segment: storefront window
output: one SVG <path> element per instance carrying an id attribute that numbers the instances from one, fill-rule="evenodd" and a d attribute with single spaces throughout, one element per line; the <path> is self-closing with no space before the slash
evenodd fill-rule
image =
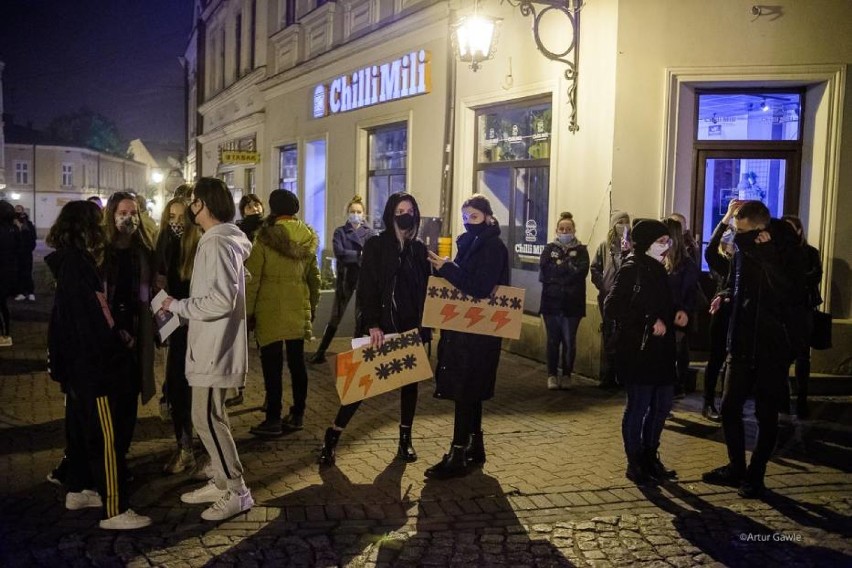
<path id="1" fill-rule="evenodd" d="M 479 110 L 477 118 L 477 159 L 475 187 L 490 199 L 495 216 L 501 224 L 501 235 L 511 253 L 512 285 L 525 287 L 529 290 L 525 304 L 528 312 L 538 311 L 540 285 L 538 281 L 539 257 L 550 236 L 549 223 L 549 192 L 550 172 L 549 167 L 551 132 L 551 104 L 546 102 L 532 103 L 527 102 Z"/>
<path id="2" fill-rule="evenodd" d="M 696 140 L 713 141 L 796 141 L 801 139 L 801 126 L 802 94 L 797 92 L 699 92 L 697 96 L 697 115 Z"/>
<path id="3" fill-rule="evenodd" d="M 318 261 L 322 264 L 322 252 L 325 247 L 326 203 L 326 178 L 327 164 L 325 138 L 305 143 L 305 187 L 303 213 L 305 221 L 319 234 L 319 246 L 317 251 Z"/>
<path id="4" fill-rule="evenodd" d="M 378 128 L 370 131 L 368 138 L 368 209 L 369 221 L 374 229 L 379 230 L 383 229 L 382 214 L 388 198 L 391 194 L 406 190 L 407 148 L 407 126 L 404 122 Z"/>
<path id="5" fill-rule="evenodd" d="M 279 148 L 279 188 L 298 193 L 297 187 L 298 175 L 297 177 L 298 167 L 298 152 L 296 144 L 284 146 Z"/>

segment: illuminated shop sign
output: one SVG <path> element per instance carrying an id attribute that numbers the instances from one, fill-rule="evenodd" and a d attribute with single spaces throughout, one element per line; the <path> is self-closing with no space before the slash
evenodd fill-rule
<path id="1" fill-rule="evenodd" d="M 228 150 L 221 150 L 220 161 L 223 164 L 253 164 L 260 161 L 259 153 L 254 151 Z"/>
<path id="2" fill-rule="evenodd" d="M 337 77 L 329 83 L 317 85 L 314 90 L 312 105 L 314 119 L 427 93 L 431 91 L 431 59 L 430 52 L 422 50 L 412 52 L 392 61 L 378 65 L 367 66 L 352 73 Z"/>

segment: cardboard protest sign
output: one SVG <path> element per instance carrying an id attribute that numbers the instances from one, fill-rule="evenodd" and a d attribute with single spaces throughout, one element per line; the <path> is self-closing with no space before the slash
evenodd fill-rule
<path id="1" fill-rule="evenodd" d="M 444 279 L 433 276 L 429 278 L 422 325 L 427 327 L 515 339 L 519 339 L 521 331 L 525 290 L 520 288 L 499 285 L 492 294 L 485 298 L 474 298 L 465 294 Z"/>
<path id="2" fill-rule="evenodd" d="M 343 405 L 348 404 L 397 389 L 407 384 L 424 380 L 434 376 L 418 331 L 415 329 L 396 336 L 386 337 L 381 349 L 368 345 L 337 355 L 334 365 L 337 392 Z"/>

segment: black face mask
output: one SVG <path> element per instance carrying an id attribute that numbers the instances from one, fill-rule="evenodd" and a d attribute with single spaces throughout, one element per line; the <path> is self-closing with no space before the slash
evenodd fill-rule
<path id="1" fill-rule="evenodd" d="M 752 246 L 756 245 L 755 240 L 759 234 L 764 230 L 761 229 L 755 229 L 747 232 L 737 233 L 734 238 L 734 242 L 739 249 L 754 247 Z"/>
<path id="2" fill-rule="evenodd" d="M 475 236 L 479 236 L 487 227 L 486 222 L 474 224 L 464 223 L 465 230 L 469 233 Z"/>
<path id="3" fill-rule="evenodd" d="M 200 208 L 197 212 L 193 212 L 190 203 L 190 206 L 186 208 L 186 212 L 187 218 L 192 225 L 199 225 L 196 221 L 196 216 L 201 210 Z M 204 203 L 200 202 L 203 210 Z"/>
<path id="4" fill-rule="evenodd" d="M 407 213 L 405 214 L 395 215 L 395 223 L 398 228 L 402 231 L 409 231 L 414 227 L 415 221 L 414 215 Z"/>

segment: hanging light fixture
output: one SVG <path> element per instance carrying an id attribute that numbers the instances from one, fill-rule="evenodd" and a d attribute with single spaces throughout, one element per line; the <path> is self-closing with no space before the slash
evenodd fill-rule
<path id="1" fill-rule="evenodd" d="M 503 19 L 484 16 L 478 13 L 478 0 L 474 3 L 474 11 L 472 15 L 463 17 L 451 25 L 451 38 L 456 57 L 461 61 L 470 64 L 470 68 L 475 72 L 480 68 L 481 62 L 492 58 L 496 49 L 499 27 Z"/>

